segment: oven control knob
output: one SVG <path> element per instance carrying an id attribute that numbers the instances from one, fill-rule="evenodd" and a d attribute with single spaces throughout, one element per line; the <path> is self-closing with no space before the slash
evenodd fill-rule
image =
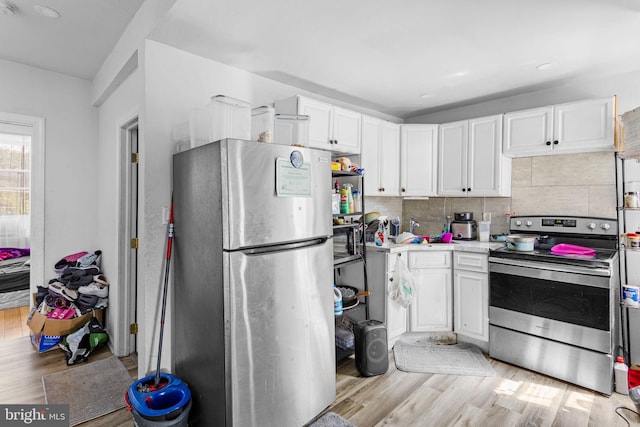
<path id="1" fill-rule="evenodd" d="M 533 225 L 532 221 L 526 221 L 526 225 L 527 227 L 531 227 Z"/>
<path id="2" fill-rule="evenodd" d="M 596 228 L 596 224 L 592 222 L 591 224 L 590 222 L 587 226 L 590 230 L 594 230 Z"/>
<path id="3" fill-rule="evenodd" d="M 520 220 L 516 220 L 515 223 L 516 226 L 520 226 L 522 225 L 522 221 Z"/>
<path id="4" fill-rule="evenodd" d="M 602 223 L 604 224 L 601 224 L 601 228 L 604 230 L 609 230 L 610 228 L 610 224 L 606 223 Z"/>

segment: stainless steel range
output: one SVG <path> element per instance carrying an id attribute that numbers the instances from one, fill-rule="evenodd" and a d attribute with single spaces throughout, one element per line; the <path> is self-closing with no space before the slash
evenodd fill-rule
<path id="1" fill-rule="evenodd" d="M 505 248 L 490 251 L 490 302 L 489 312 L 491 357 L 609 395 L 613 389 L 613 366 L 618 348 L 619 289 L 618 236 L 616 219 L 561 216 L 519 216 L 510 218 L 510 232 L 538 236 L 534 251 L 518 251 Z"/>

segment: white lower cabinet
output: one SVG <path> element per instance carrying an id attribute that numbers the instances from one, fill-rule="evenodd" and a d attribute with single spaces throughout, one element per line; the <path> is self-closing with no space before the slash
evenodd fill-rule
<path id="1" fill-rule="evenodd" d="M 399 257 L 404 257 L 406 263 L 406 253 L 389 253 L 371 250 L 367 252 L 367 270 L 369 286 L 372 294 L 369 298 L 370 304 L 370 318 L 381 321 L 386 324 L 387 332 L 388 349 L 390 350 L 398 339 L 407 331 L 407 309 L 396 302 L 389 295 L 389 289 L 393 282 L 394 278 L 396 262 Z"/>
<path id="2" fill-rule="evenodd" d="M 453 301 L 451 259 L 451 251 L 408 251 L 409 268 L 414 278 L 415 293 L 413 301 L 409 307 L 409 331 L 414 332 L 431 332 L 452 331 L 453 327 L 452 315 Z"/>
<path id="3" fill-rule="evenodd" d="M 489 340 L 489 321 L 488 316 L 489 294 L 488 261 L 488 255 L 483 253 L 461 252 L 455 251 L 454 256 L 454 272 L 453 276 L 454 296 L 454 330 L 458 335 L 462 335 L 485 342 Z"/>

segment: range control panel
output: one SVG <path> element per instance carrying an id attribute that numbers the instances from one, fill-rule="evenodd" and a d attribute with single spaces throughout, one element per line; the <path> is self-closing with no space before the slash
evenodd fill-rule
<path id="1" fill-rule="evenodd" d="M 577 223 L 578 222 L 574 219 L 556 219 L 542 218 L 541 222 L 542 226 L 559 227 L 571 227 L 575 228 Z"/>
<path id="2" fill-rule="evenodd" d="M 510 218 L 510 230 L 514 233 L 520 232 L 535 233 L 562 233 L 586 235 L 596 235 L 617 236 L 617 220 L 613 218 L 585 217 L 553 216 L 514 216 Z"/>

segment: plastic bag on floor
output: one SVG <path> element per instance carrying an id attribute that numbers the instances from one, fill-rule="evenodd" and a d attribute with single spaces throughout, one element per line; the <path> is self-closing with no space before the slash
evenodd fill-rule
<path id="1" fill-rule="evenodd" d="M 108 341 L 108 336 L 104 328 L 97 318 L 93 317 L 82 328 L 75 332 L 64 337 L 59 345 L 65 353 L 67 360 L 67 364 L 70 365 L 87 360 L 90 353 L 97 347 L 104 344 Z"/>
<path id="2" fill-rule="evenodd" d="M 399 257 L 396 263 L 393 280 L 389 283 L 389 294 L 391 298 L 403 307 L 408 307 L 412 302 L 414 295 L 414 289 L 415 289 L 413 276 L 404 261 Z"/>

